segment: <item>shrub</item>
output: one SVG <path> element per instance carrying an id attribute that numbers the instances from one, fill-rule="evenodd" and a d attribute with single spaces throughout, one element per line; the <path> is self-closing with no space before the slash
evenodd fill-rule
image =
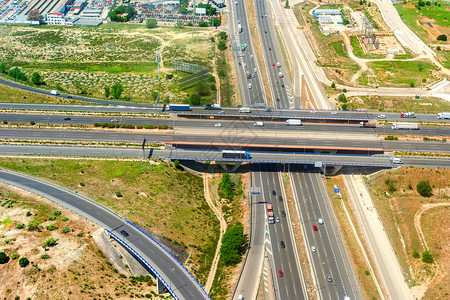
<path id="1" fill-rule="evenodd" d="M 174 162 L 174 166 L 176 169 L 180 169 L 181 165 L 179 161 L 180 160 L 175 160 Z"/>
<path id="2" fill-rule="evenodd" d="M 27 230 L 32 231 L 37 230 L 39 226 L 40 223 L 36 220 L 34 220 L 30 222 L 27 226 Z"/>
<path id="3" fill-rule="evenodd" d="M 7 256 L 5 252 L 0 252 L 0 264 L 4 264 L 8 262 L 9 261 L 9 257 Z"/>
<path id="4" fill-rule="evenodd" d="M 235 265 L 240 262 L 243 253 L 247 242 L 246 238 L 243 232 L 243 226 L 239 221 L 235 226 L 228 228 L 222 239 L 222 243 L 220 251 L 221 258 L 226 265 Z"/>
<path id="5" fill-rule="evenodd" d="M 410 82 L 410 87 L 414 87 L 415 85 L 415 83 L 414 82 Z"/>
<path id="6" fill-rule="evenodd" d="M 146 27 L 150 29 L 156 28 L 158 27 L 157 22 L 157 20 L 155 19 L 147 19 L 146 22 Z"/>
<path id="7" fill-rule="evenodd" d="M 35 121 L 31 120 L 30 123 L 30 125 L 35 125 Z"/>
<path id="8" fill-rule="evenodd" d="M 22 70 L 17 67 L 13 67 L 15 68 L 11 68 L 8 72 L 8 76 L 9 76 L 17 80 L 26 81 L 28 80 L 27 76 L 22 72 Z"/>
<path id="9" fill-rule="evenodd" d="M 49 219 L 51 221 L 53 221 L 57 218 L 55 216 L 51 216 Z"/>
<path id="10" fill-rule="evenodd" d="M 227 46 L 226 47 L 226 42 L 222 40 L 220 41 L 219 41 L 217 46 L 219 50 L 223 51 L 226 50 Z"/>
<path id="11" fill-rule="evenodd" d="M 42 246 L 43 248 L 55 246 L 57 245 L 58 239 L 50 238 L 48 238 L 45 242 L 43 246 Z"/>
<path id="12" fill-rule="evenodd" d="M 65 227 L 63 227 L 62 232 L 64 233 L 68 233 L 69 232 L 69 228 Z"/>
<path id="13" fill-rule="evenodd" d="M 344 94 L 340 94 L 338 98 L 339 101 L 343 103 L 346 103 L 347 101 L 347 99 L 345 95 Z"/>
<path id="14" fill-rule="evenodd" d="M 419 194 L 424 197 L 430 197 L 432 194 L 432 188 L 430 185 L 428 180 L 423 180 L 419 182 L 416 187 Z"/>
<path id="15" fill-rule="evenodd" d="M 19 255 L 16 253 L 15 253 L 11 255 L 11 258 L 14 259 L 14 260 L 19 258 Z"/>
<path id="16" fill-rule="evenodd" d="M 84 182 L 80 182 L 80 186 L 84 187 L 85 185 L 85 183 Z"/>
<path id="17" fill-rule="evenodd" d="M 64 217 L 63 216 L 62 221 L 65 221 L 63 222 L 70 220 L 66 217 Z"/>
<path id="18" fill-rule="evenodd" d="M 8 124 L 8 121 L 7 120 L 3 120 L 3 124 L 6 124 L 4 125 Z"/>
<path id="19" fill-rule="evenodd" d="M 41 75 L 37 72 L 35 72 L 32 74 L 31 81 L 36 85 L 42 85 L 43 83 Z"/>
<path id="20" fill-rule="evenodd" d="M 412 253 L 413 258 L 417 258 L 416 259 L 420 258 L 420 254 L 415 248 Z"/>
<path id="21" fill-rule="evenodd" d="M 116 197 L 120 197 L 118 198 L 122 197 L 123 197 L 123 196 L 120 191 L 119 191 L 115 193 Z"/>
<path id="22" fill-rule="evenodd" d="M 447 36 L 444 34 L 442 34 L 438 36 L 437 39 L 438 41 L 442 41 L 446 42 L 447 40 Z"/>
<path id="23" fill-rule="evenodd" d="M 52 231 L 56 229 L 55 225 L 53 224 L 49 224 L 51 225 L 47 226 L 47 230 Z"/>
<path id="24" fill-rule="evenodd" d="M 25 226 L 25 224 L 23 223 L 18 223 L 16 226 L 17 229 L 23 229 Z"/>
<path id="25" fill-rule="evenodd" d="M 332 82 L 331 87 L 332 88 L 334 89 L 336 87 L 335 82 Z"/>
<path id="26" fill-rule="evenodd" d="M 61 212 L 58 210 L 54 211 L 53 214 L 55 216 L 57 216 L 61 215 Z"/>
<path id="27" fill-rule="evenodd" d="M 19 265 L 22 267 L 26 267 L 29 263 L 28 259 L 24 257 L 19 260 Z"/>
<path id="28" fill-rule="evenodd" d="M 433 263 L 434 261 L 432 254 L 427 250 L 422 252 L 422 262 L 427 263 Z"/>
<path id="29" fill-rule="evenodd" d="M 31 216 L 32 214 L 29 210 L 26 214 L 27 217 Z"/>
<path id="30" fill-rule="evenodd" d="M 51 257 L 47 254 L 43 254 L 42 256 L 41 254 L 41 259 L 47 259 Z"/>
<path id="31" fill-rule="evenodd" d="M 385 183 L 388 187 L 388 190 L 391 192 L 395 192 L 397 189 L 395 185 L 395 181 L 393 180 L 389 177 L 385 179 Z"/>
<path id="32" fill-rule="evenodd" d="M 370 272 L 367 270 L 366 270 L 363 272 L 367 275 L 370 275 Z"/>

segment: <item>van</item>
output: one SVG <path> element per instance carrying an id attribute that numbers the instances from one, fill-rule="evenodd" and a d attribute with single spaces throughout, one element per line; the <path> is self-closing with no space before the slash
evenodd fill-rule
<path id="1" fill-rule="evenodd" d="M 239 300 L 244 300 L 244 296 L 241 294 L 239 294 L 238 299 Z"/>
<path id="2" fill-rule="evenodd" d="M 254 125 L 256 127 L 264 127 L 264 123 L 262 122 L 255 122 Z"/>
<path id="3" fill-rule="evenodd" d="M 402 160 L 400 158 L 392 157 L 390 159 L 391 163 L 396 164 L 403 164 Z"/>

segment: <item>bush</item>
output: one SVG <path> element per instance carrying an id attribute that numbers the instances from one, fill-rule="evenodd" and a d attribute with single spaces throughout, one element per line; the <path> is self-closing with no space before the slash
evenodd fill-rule
<path id="1" fill-rule="evenodd" d="M 175 168 L 178 169 L 180 169 L 181 166 L 179 160 L 175 160 L 173 163 Z"/>
<path id="2" fill-rule="evenodd" d="M 363 272 L 367 275 L 370 275 L 370 272 L 367 270 L 366 270 Z"/>
<path id="3" fill-rule="evenodd" d="M 31 120 L 33 121 L 30 121 L 30 125 L 35 125 L 35 121 Z"/>
<path id="4" fill-rule="evenodd" d="M 47 230 L 52 231 L 56 229 L 55 225 L 53 224 L 49 224 L 51 225 L 47 226 Z"/>
<path id="5" fill-rule="evenodd" d="M 63 217 L 62 220 L 63 221 L 67 221 L 70 220 L 66 217 Z"/>
<path id="6" fill-rule="evenodd" d="M 53 214 L 55 216 L 57 216 L 61 215 L 61 212 L 58 210 L 54 211 Z"/>
<path id="7" fill-rule="evenodd" d="M 5 125 L 9 123 L 8 122 L 7 120 L 3 120 L 3 124 Z"/>
<path id="8" fill-rule="evenodd" d="M 111 88 L 111 93 L 114 99 L 120 99 L 123 91 L 123 87 L 121 83 L 117 82 Z"/>
<path id="9" fill-rule="evenodd" d="M 36 85 L 42 85 L 43 83 L 41 75 L 37 72 L 33 72 L 35 73 L 32 73 L 31 81 Z"/>
<path id="10" fill-rule="evenodd" d="M 243 232 L 244 228 L 239 221 L 234 227 L 228 228 L 222 239 L 222 244 L 220 250 L 221 259 L 223 260 L 224 264 L 228 266 L 233 265 L 233 266 L 240 262 L 243 253 L 247 242 L 246 238 Z"/>
<path id="11" fill-rule="evenodd" d="M 391 192 L 395 192 L 397 189 L 395 185 L 395 181 L 393 180 L 389 177 L 385 179 L 385 183 L 388 187 L 388 190 Z"/>
<path id="12" fill-rule="evenodd" d="M 334 89 L 336 87 L 335 82 L 332 82 L 331 87 L 332 88 Z"/>
<path id="13" fill-rule="evenodd" d="M 13 67 L 15 68 L 11 68 L 8 72 L 8 76 L 9 76 L 17 80 L 26 81 L 28 81 L 28 79 L 24 73 L 23 74 L 22 70 L 17 67 Z"/>
<path id="14" fill-rule="evenodd" d="M 27 217 L 31 216 L 32 214 L 29 210 L 26 214 Z"/>
<path id="15" fill-rule="evenodd" d="M 0 252 L 0 264 L 4 264 L 8 262 L 9 261 L 9 257 L 7 256 L 5 252 Z"/>
<path id="16" fill-rule="evenodd" d="M 427 250 L 422 252 L 422 262 L 427 263 L 433 263 L 434 261 L 432 254 Z"/>
<path id="17" fill-rule="evenodd" d="M 51 216 L 49 219 L 51 221 L 53 221 L 57 218 L 55 216 Z"/>
<path id="18" fill-rule="evenodd" d="M 442 34 L 438 36 L 437 39 L 438 41 L 442 41 L 446 42 L 447 40 L 447 36 L 444 34 Z"/>
<path id="19" fill-rule="evenodd" d="M 428 180 L 422 180 L 417 184 L 416 188 L 419 194 L 424 197 L 430 197 L 432 194 L 432 188 L 430 185 Z"/>
<path id="20" fill-rule="evenodd" d="M 16 253 L 15 253 L 11 255 L 11 258 L 14 260 L 19 258 L 19 255 Z"/>
<path id="21" fill-rule="evenodd" d="M 390 135 L 389 135 L 385 137 L 385 140 L 398 140 L 398 137 Z"/>
<path id="22" fill-rule="evenodd" d="M 416 249 L 414 250 L 413 250 L 412 254 L 413 258 L 417 258 L 416 259 L 420 258 L 420 254 Z"/>
<path id="23" fill-rule="evenodd" d="M 63 227 L 62 232 L 64 233 L 68 233 L 69 232 L 69 228 L 65 227 Z"/>
<path id="24" fill-rule="evenodd" d="M 146 27 L 150 29 L 153 29 L 158 27 L 157 22 L 157 20 L 155 19 L 147 19 L 146 22 Z"/>
<path id="25" fill-rule="evenodd" d="M 80 186 L 84 187 L 85 185 L 85 183 L 84 182 L 80 182 Z"/>
<path id="26" fill-rule="evenodd" d="M 23 229 L 25 226 L 25 224 L 23 223 L 18 223 L 16 226 L 17 229 Z"/>
<path id="27" fill-rule="evenodd" d="M 47 254 L 43 254 L 42 256 L 41 254 L 41 259 L 47 259 L 51 257 Z"/>
<path id="28" fill-rule="evenodd" d="M 30 222 L 27 226 L 27 230 L 30 231 L 38 230 L 38 228 L 40 224 L 37 220 L 34 220 Z"/>
<path id="29" fill-rule="evenodd" d="M 345 95 L 344 94 L 340 94 L 338 98 L 339 101 L 343 103 L 346 103 L 347 101 L 347 99 Z"/>
<path id="30" fill-rule="evenodd" d="M 48 238 L 45 242 L 43 246 L 42 246 L 43 248 L 55 246 L 57 245 L 58 239 L 50 238 Z"/>
<path id="31" fill-rule="evenodd" d="M 118 198 L 122 197 L 123 197 L 123 196 L 120 191 L 119 191 L 115 193 L 116 197 L 120 197 Z"/>
<path id="32" fill-rule="evenodd" d="M 22 267 L 26 267 L 29 263 L 28 259 L 24 257 L 25 258 L 21 258 L 19 261 L 19 265 Z"/>
<path id="33" fill-rule="evenodd" d="M 220 39 L 224 40 L 228 39 L 226 38 L 228 37 L 226 32 L 225 31 L 221 31 L 219 34 Z"/>

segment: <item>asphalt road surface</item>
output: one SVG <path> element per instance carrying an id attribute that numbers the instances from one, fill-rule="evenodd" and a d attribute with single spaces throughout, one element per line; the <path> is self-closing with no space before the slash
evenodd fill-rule
<path id="1" fill-rule="evenodd" d="M 336 219 L 323 183 L 320 174 L 314 171 L 304 170 L 299 166 L 293 168 L 290 173 L 296 201 L 300 215 L 300 220 L 307 245 L 308 256 L 312 266 L 315 285 L 321 299 L 343 299 L 346 295 L 352 299 L 361 299 L 363 298 L 352 267 L 344 242 L 339 229 L 339 224 Z M 319 224 L 319 219 L 323 219 L 323 224 Z M 317 226 L 317 231 L 313 230 L 313 226 Z M 316 251 L 311 250 L 314 245 Z M 326 277 L 331 275 L 331 280 Z"/>
<path id="2" fill-rule="evenodd" d="M 210 299 L 204 290 L 179 262 L 174 259 L 171 254 L 138 229 L 112 211 L 89 199 L 63 188 L 39 179 L 13 172 L 0 169 L 0 181 L 10 184 L 35 193 L 51 200 L 85 217 L 117 235 L 146 260 L 172 289 L 179 298 L 188 300 L 193 299 Z M 125 236 L 120 232 L 124 229 L 129 235 Z"/>
<path id="3" fill-rule="evenodd" d="M 272 277 L 275 281 L 275 292 L 278 299 L 307 299 L 306 291 L 301 273 L 298 257 L 293 237 L 291 225 L 288 218 L 283 216 L 282 211 L 287 214 L 288 209 L 285 203 L 286 199 L 283 186 L 280 180 L 280 176 L 278 166 L 273 163 L 268 165 L 260 165 L 254 166 L 258 173 L 255 173 L 256 180 L 256 184 L 261 187 L 261 192 L 263 196 L 263 202 L 272 204 L 274 218 L 280 221 L 273 224 L 268 224 L 268 229 L 270 241 L 270 246 L 267 251 L 272 258 L 271 264 L 273 268 L 272 271 Z M 267 215 L 264 215 L 267 224 Z M 280 270 L 284 275 L 279 275 Z M 284 247 L 280 244 L 284 242 Z M 280 201 L 279 197 L 282 197 Z"/>
<path id="4" fill-rule="evenodd" d="M 34 114 L 0 113 L 0 120 L 5 120 L 9 123 L 15 122 L 20 123 L 29 123 L 33 121 L 38 124 L 67 124 L 90 125 L 96 123 L 115 123 L 141 125 L 147 124 L 156 125 L 166 125 L 182 129 L 194 129 L 214 128 L 219 124 L 223 131 L 231 129 L 243 129 L 255 132 L 272 130 L 287 131 L 300 131 L 343 133 L 351 133 L 356 135 L 361 133 L 365 133 L 369 134 L 374 133 L 381 134 L 402 135 L 441 136 L 443 137 L 450 136 L 450 127 L 444 126 L 437 127 L 429 126 L 423 126 L 418 130 L 393 130 L 390 125 L 380 125 L 376 129 L 368 128 L 360 128 L 358 124 L 346 124 L 338 123 L 334 124 L 326 123 L 308 123 L 308 120 L 303 120 L 303 125 L 301 128 L 297 126 L 286 126 L 285 121 L 267 121 L 263 122 L 264 126 L 254 129 L 255 121 L 249 120 L 217 120 L 195 119 L 177 119 L 155 118 L 131 117 L 121 117 L 110 116 L 106 117 L 98 116 L 68 115 Z M 65 120 L 68 116 L 71 120 Z"/>

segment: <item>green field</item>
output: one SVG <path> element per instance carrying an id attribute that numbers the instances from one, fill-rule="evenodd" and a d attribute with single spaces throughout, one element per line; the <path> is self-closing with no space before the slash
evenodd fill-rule
<path id="1" fill-rule="evenodd" d="M 442 99 L 430 97 L 415 99 L 412 97 L 397 97 L 375 96 L 359 96 L 357 97 L 348 97 L 348 106 L 352 109 L 366 109 L 368 110 L 397 112 L 412 111 L 419 113 L 438 113 L 444 111 L 450 111 L 450 103 Z"/>
<path id="2" fill-rule="evenodd" d="M 418 1 L 412 1 L 414 2 L 409 2 L 405 5 L 401 3 L 396 4 L 395 7 L 403 20 L 408 27 L 420 38 L 427 43 L 437 43 L 437 40 L 430 38 L 425 29 L 421 27 L 421 25 L 425 26 L 429 26 L 429 25 L 420 21 L 420 18 L 425 17 L 429 18 L 433 20 L 431 24 L 442 26 L 443 33 L 448 35 L 450 33 L 449 26 L 450 13 L 449 9 L 450 5 L 448 1 L 434 1 L 430 2 L 431 6 L 422 6 L 419 10 L 414 6 L 418 4 Z"/>
<path id="3" fill-rule="evenodd" d="M 429 62 L 421 61 L 376 61 L 368 64 L 374 71 L 376 76 L 370 80 L 374 83 L 385 86 L 410 87 L 412 82 L 414 86 L 419 86 L 423 81 L 424 78 L 427 82 L 431 77 L 431 71 L 438 68 Z"/>
<path id="4" fill-rule="evenodd" d="M 139 226 L 144 227 L 171 240 L 188 249 L 191 254 L 189 261 L 194 265 L 193 272 L 200 283 L 205 283 L 212 260 L 217 242 L 219 225 L 217 220 L 204 199 L 202 179 L 185 172 L 177 170 L 166 164 L 151 165 L 147 162 L 129 161 L 109 161 L 54 159 L 32 159 L 0 158 L 0 167 L 25 173 L 34 176 L 46 179 L 91 198 L 108 207 Z"/>
<path id="5" fill-rule="evenodd" d="M 172 62 L 176 60 L 211 67 L 214 54 L 214 44 L 210 37 L 211 31 L 207 29 L 176 28 L 166 27 L 151 30 L 142 25 L 134 24 L 106 24 L 97 28 L 44 26 L 36 27 L 14 26 L 0 26 L 0 63 L 5 63 L 8 69 L 16 66 L 21 67 L 29 78 L 34 71 L 40 73 L 48 89 L 57 89 L 63 92 L 105 98 L 104 88 L 120 83 L 124 89 L 121 99 L 139 102 L 155 102 L 152 92 L 160 92 L 162 101 L 175 103 L 183 102 L 190 91 L 182 90 L 178 85 L 178 79 L 187 76 L 187 73 L 177 72 L 172 69 Z M 161 56 L 161 81 L 158 80 L 156 57 L 158 51 Z M 167 74 L 173 75 L 172 79 L 165 78 Z"/>

